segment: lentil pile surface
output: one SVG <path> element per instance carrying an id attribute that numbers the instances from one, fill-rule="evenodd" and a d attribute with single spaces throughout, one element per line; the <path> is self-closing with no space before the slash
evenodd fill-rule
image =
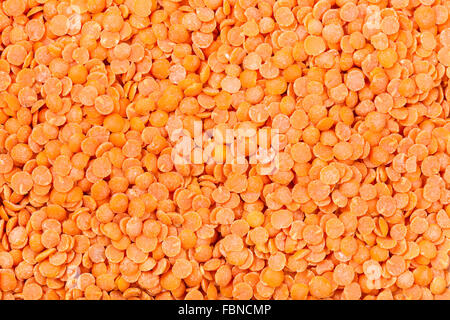
<path id="1" fill-rule="evenodd" d="M 450 128 L 449 115 L 450 37 L 449 0 L 67 0 L 1 0 L 0 5 L 0 299 L 446 299 L 450 299 L 449 253 L 450 249 Z M 172 153 L 177 140 L 171 133 L 180 128 L 194 139 L 194 124 L 200 122 L 204 132 L 242 128 L 240 139 L 250 138 L 244 131 L 277 132 L 279 160 L 272 174 L 263 174 L 264 163 L 221 163 L 231 146 L 222 142 L 215 145 L 212 156 L 201 163 L 176 164 Z M 247 157 L 268 143 L 262 138 L 244 150 Z"/>

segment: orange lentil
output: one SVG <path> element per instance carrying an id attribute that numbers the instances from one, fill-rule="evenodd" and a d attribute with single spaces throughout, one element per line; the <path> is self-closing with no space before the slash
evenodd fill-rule
<path id="1" fill-rule="evenodd" d="M 219 1 L 189 2 L 135 0 L 43 1 L 5 0 L 1 7 L 2 51 L 0 69 L 0 299 L 196 299 L 441 299 L 448 296 L 449 260 L 449 117 L 450 34 L 448 6 L 439 1 L 337 1 Z"/>

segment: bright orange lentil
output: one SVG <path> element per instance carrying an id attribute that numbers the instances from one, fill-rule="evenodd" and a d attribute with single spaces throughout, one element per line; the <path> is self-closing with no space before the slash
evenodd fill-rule
<path id="1" fill-rule="evenodd" d="M 448 5 L 441 1 L 426 0 L 358 1 L 204 1 L 92 0 L 84 1 L 4 0 L 1 5 L 2 52 L 0 66 L 0 299 L 196 299 L 441 299 L 449 297 L 449 200 L 450 28 Z"/>

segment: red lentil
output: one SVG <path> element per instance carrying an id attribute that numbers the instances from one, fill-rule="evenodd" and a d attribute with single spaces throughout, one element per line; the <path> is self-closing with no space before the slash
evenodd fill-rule
<path id="1" fill-rule="evenodd" d="M 113 0 L 99 1 L 5 1 L 0 6 L 0 299 L 180 299 L 193 300 L 210 299 L 449 299 L 450 158 L 449 83 L 450 71 L 450 2 L 446 0 L 392 1 L 200 1 Z M 178 147 L 183 138 L 194 143 L 185 155 Z M 242 151 L 229 138 L 245 143 Z"/>

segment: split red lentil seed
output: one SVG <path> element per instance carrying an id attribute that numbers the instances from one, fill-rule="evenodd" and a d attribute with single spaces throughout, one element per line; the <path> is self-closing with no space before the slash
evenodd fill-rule
<path id="1" fill-rule="evenodd" d="M 120 0 L 0 0 L 0 299 L 144 299 L 396 299 L 450 299 L 450 103 L 450 0 L 200 0 L 196 1 Z M 247 142 L 242 161 L 232 157 L 239 151 L 228 141 L 227 130 L 234 129 L 234 138 Z M 196 140 L 191 154 L 183 155 L 176 145 L 183 137 Z M 273 148 L 256 163 L 249 159 L 272 144 Z"/>

